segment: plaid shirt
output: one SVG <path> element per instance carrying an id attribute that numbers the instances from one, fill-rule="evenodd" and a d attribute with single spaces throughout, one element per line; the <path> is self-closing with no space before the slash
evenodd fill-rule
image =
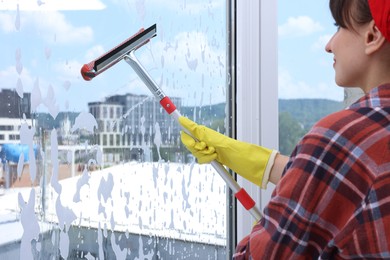
<path id="1" fill-rule="evenodd" d="M 264 211 L 264 216 L 254 227 L 250 235 L 243 239 L 237 247 L 233 259 L 379 259 L 383 258 L 390 259 L 390 83 L 376 88 L 345 110 L 332 114 L 319 121 L 299 143 L 294 150 L 281 179 L 274 191 L 271 199 Z"/>

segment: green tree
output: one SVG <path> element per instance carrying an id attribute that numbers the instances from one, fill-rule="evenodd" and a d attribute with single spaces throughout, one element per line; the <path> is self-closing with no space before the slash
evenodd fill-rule
<path id="1" fill-rule="evenodd" d="M 280 112 L 279 115 L 279 150 L 282 154 L 286 155 L 290 155 L 292 151 L 298 142 L 303 136 L 306 132 L 301 124 L 294 118 L 292 116 L 289 112 Z"/>

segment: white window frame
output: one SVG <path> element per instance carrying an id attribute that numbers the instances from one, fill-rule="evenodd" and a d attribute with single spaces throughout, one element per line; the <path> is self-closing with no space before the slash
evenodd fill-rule
<path id="1" fill-rule="evenodd" d="M 278 51 L 277 1 L 262 0 L 254 1 L 236 1 L 236 32 L 237 74 L 236 119 L 237 139 L 261 145 L 274 149 L 278 149 L 278 61 L 277 55 Z M 238 183 L 247 190 L 247 191 L 262 210 L 270 198 L 274 185 L 269 184 L 267 190 L 261 190 L 256 186 L 247 181 L 242 178 L 238 177 Z M 244 237 L 249 234 L 254 224 L 254 220 L 248 212 L 238 203 L 237 210 L 237 240 L 239 242 Z"/>

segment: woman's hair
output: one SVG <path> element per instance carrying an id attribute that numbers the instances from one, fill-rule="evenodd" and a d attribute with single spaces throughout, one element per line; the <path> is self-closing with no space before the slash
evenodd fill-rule
<path id="1" fill-rule="evenodd" d="M 359 25 L 364 24 L 370 22 L 373 18 L 371 14 L 370 9 L 368 4 L 368 0 L 330 0 L 329 4 L 330 10 L 335 21 L 335 25 L 345 28 L 353 29 L 355 25 Z"/>

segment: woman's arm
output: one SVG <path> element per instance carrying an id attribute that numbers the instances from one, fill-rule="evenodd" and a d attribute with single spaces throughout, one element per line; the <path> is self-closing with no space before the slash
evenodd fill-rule
<path id="1" fill-rule="evenodd" d="M 276 185 L 279 181 L 282 175 L 284 169 L 289 159 L 289 157 L 284 155 L 278 154 L 277 153 L 274 164 L 271 170 L 270 175 L 269 182 L 270 182 Z"/>

